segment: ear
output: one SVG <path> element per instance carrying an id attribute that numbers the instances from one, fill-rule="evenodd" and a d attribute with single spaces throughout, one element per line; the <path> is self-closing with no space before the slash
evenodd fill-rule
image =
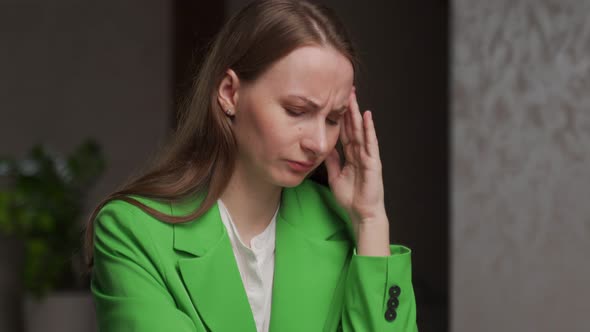
<path id="1" fill-rule="evenodd" d="M 236 74 L 232 69 L 228 69 L 222 79 L 220 84 L 218 88 L 218 95 L 217 93 L 218 102 L 223 111 L 228 115 L 235 115 L 238 98 L 238 93 L 240 85 L 239 79 Z"/>

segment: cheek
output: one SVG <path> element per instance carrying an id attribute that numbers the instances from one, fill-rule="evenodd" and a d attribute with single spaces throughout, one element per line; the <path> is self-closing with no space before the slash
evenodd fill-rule
<path id="1" fill-rule="evenodd" d="M 271 137 L 277 137 L 281 136 L 282 131 L 286 129 L 284 125 L 276 115 L 277 114 L 270 113 L 260 117 L 259 122 L 260 126 L 260 130 L 265 133 L 266 136 Z"/>
<path id="2" fill-rule="evenodd" d="M 287 145 L 289 140 L 289 133 L 293 133 L 293 127 L 285 126 L 272 111 L 268 111 L 262 110 L 262 112 L 253 115 L 250 120 L 253 139 L 250 140 L 250 144 L 256 145 L 249 148 L 259 151 L 258 153 L 263 154 L 262 158 L 270 157 Z"/>

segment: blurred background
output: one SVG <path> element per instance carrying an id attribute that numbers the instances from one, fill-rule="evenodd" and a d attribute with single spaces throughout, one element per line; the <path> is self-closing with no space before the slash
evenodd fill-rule
<path id="1" fill-rule="evenodd" d="M 340 15 L 356 44 L 364 66 L 358 77 L 357 92 L 361 109 L 373 110 L 379 137 L 392 242 L 406 245 L 413 249 L 412 262 L 420 331 L 590 331 L 585 302 L 590 296 L 590 203 L 590 61 L 590 2 L 585 0 L 409 1 L 350 1 L 322 0 Z M 86 279 L 75 279 L 79 258 L 79 238 L 82 224 L 95 204 L 143 166 L 175 126 L 176 106 L 187 89 L 208 42 L 228 17 L 246 4 L 247 0 L 205 1 L 176 0 L 80 1 L 0 0 L 0 295 L 0 331 L 95 331 L 94 311 Z"/>

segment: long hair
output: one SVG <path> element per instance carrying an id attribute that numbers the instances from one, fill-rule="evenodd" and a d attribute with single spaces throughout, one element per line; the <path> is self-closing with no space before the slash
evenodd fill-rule
<path id="1" fill-rule="evenodd" d="M 254 0 L 229 19 L 211 42 L 207 53 L 198 69 L 190 91 L 180 109 L 178 127 L 165 145 L 160 149 L 155 158 L 141 173 L 130 180 L 119 189 L 105 197 L 94 209 L 87 221 L 84 237 L 85 264 L 89 273 L 93 265 L 93 255 L 94 219 L 103 206 L 113 199 L 122 200 L 134 205 L 163 222 L 180 223 L 196 219 L 213 206 L 226 187 L 234 169 L 237 147 L 233 133 L 217 101 L 217 89 L 227 69 L 231 67 L 242 82 L 253 82 L 274 63 L 298 47 L 312 45 L 333 47 L 350 60 L 356 73 L 359 65 L 353 45 L 341 23 L 330 8 L 305 0 Z M 136 195 L 169 202 L 174 202 L 199 193 L 206 194 L 200 206 L 187 216 L 173 216 L 165 214 L 147 206 L 128 196 Z M 315 175 L 325 179 L 325 165 L 321 164 Z"/>

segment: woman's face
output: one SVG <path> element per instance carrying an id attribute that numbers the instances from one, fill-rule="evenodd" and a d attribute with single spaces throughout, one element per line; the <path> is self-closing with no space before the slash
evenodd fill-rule
<path id="1" fill-rule="evenodd" d="M 283 187 L 297 186 L 315 168 L 320 165 L 335 146 L 339 137 L 343 112 L 348 111 L 348 102 L 353 83 L 353 67 L 349 60 L 333 48 L 316 46 L 304 46 L 296 49 L 275 63 L 253 83 L 247 84 L 238 82 L 239 87 L 233 97 L 236 103 L 225 107 L 235 111 L 232 127 L 237 140 L 238 148 L 237 167 L 241 167 L 242 173 L 252 178 Z M 223 82 L 219 93 L 228 95 L 229 89 L 222 90 Z"/>

